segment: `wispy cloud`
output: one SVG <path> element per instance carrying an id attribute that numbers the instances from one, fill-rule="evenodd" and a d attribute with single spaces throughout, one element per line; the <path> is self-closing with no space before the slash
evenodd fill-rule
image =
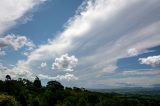
<path id="1" fill-rule="evenodd" d="M 3 33 L 10 28 L 15 25 L 18 24 L 18 20 L 21 19 L 19 20 L 23 20 L 23 17 L 24 19 L 24 21 L 29 21 L 25 19 L 24 16 L 26 13 L 32 9 L 37 5 L 42 3 L 43 2 L 45 1 L 43 0 L 22 0 L 24 1 L 18 0 L 1 0 L 0 7 L 1 12 L 0 13 L 1 18 L 0 19 L 0 35 L 1 37 Z"/>
<path id="2" fill-rule="evenodd" d="M 24 61 L 23 67 L 27 67 L 30 71 L 36 70 L 37 65 L 39 65 L 38 62 L 45 61 L 51 61 L 58 57 L 59 57 L 66 53 L 73 54 L 79 59 L 79 63 L 77 66 L 75 74 L 78 75 L 79 79 L 82 80 L 87 81 L 94 85 L 94 81 L 95 77 L 98 73 L 104 74 L 110 72 L 114 72 L 117 66 L 116 65 L 117 60 L 128 56 L 128 50 L 132 48 L 137 48 L 131 51 L 135 56 L 137 50 L 140 51 L 146 50 L 148 48 L 156 46 L 160 44 L 160 35 L 159 37 L 160 31 L 159 29 L 160 25 L 160 17 L 159 13 L 160 2 L 157 0 L 150 1 L 142 0 L 136 0 L 132 1 L 126 0 L 95 0 L 94 2 L 91 0 L 87 0 L 89 1 L 85 1 L 85 5 L 82 6 L 78 14 L 71 18 L 66 25 L 64 31 L 57 35 L 57 37 L 46 44 L 41 45 L 28 56 L 27 60 Z M 122 79 L 118 80 L 113 78 L 109 81 L 117 82 L 119 83 L 123 81 L 130 81 L 132 82 L 130 78 Z M 102 79 L 96 82 L 106 84 L 108 79 Z M 145 81 L 146 77 L 144 78 L 131 78 L 137 81 L 141 80 L 141 82 Z M 155 79 L 151 82 L 154 83 Z M 16 68 L 21 68 L 20 66 Z"/>
<path id="3" fill-rule="evenodd" d="M 51 77 L 47 75 L 40 74 L 38 75 L 41 79 L 54 80 L 65 80 L 69 81 L 74 80 L 78 80 L 78 77 L 74 76 L 74 74 L 67 73 L 64 75 L 58 75 L 54 77 Z"/>

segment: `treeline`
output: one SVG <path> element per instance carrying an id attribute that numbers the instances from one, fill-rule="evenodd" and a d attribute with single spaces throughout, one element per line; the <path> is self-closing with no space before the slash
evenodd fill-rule
<path id="1" fill-rule="evenodd" d="M 0 106 L 160 106 L 160 101 L 159 97 L 153 97 L 148 95 L 128 94 L 107 93 L 103 93 L 93 92 L 83 89 L 85 88 L 72 87 L 74 88 L 65 87 L 60 83 L 57 81 L 49 81 L 46 86 L 42 86 L 40 80 L 37 76 L 33 82 L 26 79 L 22 79 L 20 78 L 17 80 L 12 80 L 10 76 L 8 75 L 7 74 L 5 81 L 0 81 Z"/>

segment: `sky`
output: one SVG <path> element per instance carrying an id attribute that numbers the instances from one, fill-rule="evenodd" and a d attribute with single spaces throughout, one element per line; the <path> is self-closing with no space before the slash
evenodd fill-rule
<path id="1" fill-rule="evenodd" d="M 160 0 L 151 0 L 149 1 L 143 0 L 72 0 L 68 1 L 64 0 L 1 0 L 0 5 L 0 74 L 0 79 L 3 80 L 8 73 L 12 78 L 12 79 L 25 78 L 33 81 L 36 76 L 39 77 L 44 85 L 51 80 L 56 80 L 60 82 L 65 86 L 74 86 L 88 88 L 110 88 L 133 87 L 153 87 L 160 84 L 160 10 Z"/>

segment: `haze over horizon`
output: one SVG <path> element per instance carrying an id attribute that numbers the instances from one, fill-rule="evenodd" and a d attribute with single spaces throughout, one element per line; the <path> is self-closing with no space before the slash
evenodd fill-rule
<path id="1" fill-rule="evenodd" d="M 44 85 L 49 80 L 55 80 L 59 81 L 66 86 L 74 86 L 88 88 L 110 88 L 133 87 L 153 87 L 160 84 L 160 10 L 160 0 L 151 0 L 149 1 L 143 0 L 72 0 L 68 1 L 60 0 L 1 0 L 0 5 L 0 62 L 0 79 L 4 79 L 8 73 L 13 79 L 22 78 L 26 78 L 30 80 L 34 80 L 35 76 L 38 76 Z"/>

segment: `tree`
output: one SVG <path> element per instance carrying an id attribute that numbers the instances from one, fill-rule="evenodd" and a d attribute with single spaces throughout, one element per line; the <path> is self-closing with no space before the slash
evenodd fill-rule
<path id="1" fill-rule="evenodd" d="M 6 75 L 6 80 L 11 80 L 11 79 L 10 75 Z"/>
<path id="2" fill-rule="evenodd" d="M 64 89 L 64 87 L 60 82 L 56 81 L 50 81 L 47 83 L 47 87 L 52 87 L 56 89 Z"/>
<path id="3" fill-rule="evenodd" d="M 34 84 L 35 87 L 40 88 L 42 87 L 41 82 L 37 76 L 36 77 L 33 84 Z"/>

